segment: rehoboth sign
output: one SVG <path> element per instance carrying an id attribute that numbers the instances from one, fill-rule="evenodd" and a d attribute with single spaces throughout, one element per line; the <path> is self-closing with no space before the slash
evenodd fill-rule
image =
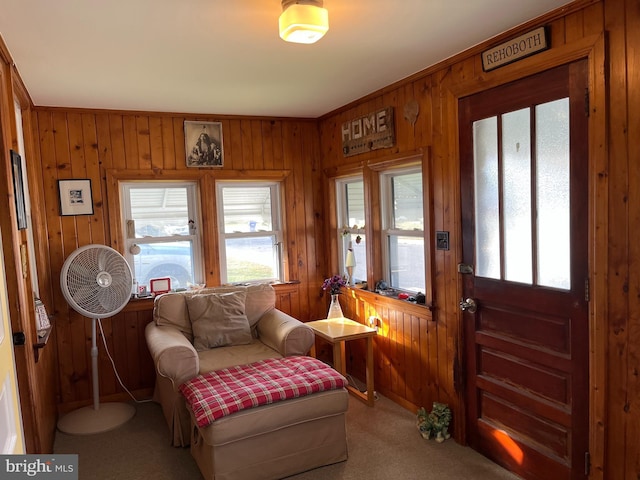
<path id="1" fill-rule="evenodd" d="M 483 71 L 489 71 L 548 49 L 550 46 L 548 39 L 547 29 L 543 26 L 538 28 L 483 52 L 482 57 Z"/>
<path id="2" fill-rule="evenodd" d="M 345 157 L 362 153 L 382 148 L 394 147 L 395 141 L 394 114 L 393 107 L 387 107 L 358 118 L 343 123 L 341 131 L 342 138 L 343 152 Z"/>

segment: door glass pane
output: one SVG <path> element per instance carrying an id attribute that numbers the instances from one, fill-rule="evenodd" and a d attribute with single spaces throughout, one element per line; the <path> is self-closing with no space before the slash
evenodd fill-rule
<path id="1" fill-rule="evenodd" d="M 261 280 L 270 280 L 278 278 L 278 257 L 275 236 L 271 235 L 267 236 L 256 236 L 236 238 L 229 238 L 225 239 L 225 246 L 227 265 L 227 282 L 233 283 L 242 281 L 243 282 Z"/>
<path id="2" fill-rule="evenodd" d="M 271 205 L 271 189 L 268 185 L 263 187 L 223 187 L 224 233 L 231 233 L 269 231 L 273 231 Z"/>
<path id="3" fill-rule="evenodd" d="M 551 287 L 570 289 L 570 155 L 569 132 L 569 99 L 567 98 L 536 106 L 537 198 L 538 260 L 538 284 Z"/>
<path id="4" fill-rule="evenodd" d="M 418 292 L 425 292 L 424 244 L 424 239 L 421 237 L 401 236 L 391 235 L 389 239 L 390 272 L 391 284 L 393 288 Z"/>
<path id="5" fill-rule="evenodd" d="M 531 211 L 531 179 L 530 108 L 521 109 L 502 115 L 502 154 L 503 182 L 503 212 L 505 280 L 531 284 L 533 280 L 532 252 Z"/>
<path id="6" fill-rule="evenodd" d="M 497 122 L 497 117 L 492 117 L 474 122 L 473 127 L 474 162 L 476 236 L 475 240 L 476 252 L 476 276 L 500 279 L 500 255 L 499 200 Z"/>

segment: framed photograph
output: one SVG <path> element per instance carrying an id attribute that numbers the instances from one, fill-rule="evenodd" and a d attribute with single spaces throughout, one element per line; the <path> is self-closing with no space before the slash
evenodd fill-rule
<path id="1" fill-rule="evenodd" d="M 219 122 L 209 122 L 185 121 L 184 124 L 185 135 L 186 167 L 222 167 L 224 162 L 222 124 Z"/>
<path id="2" fill-rule="evenodd" d="M 91 184 L 91 179 L 70 179 L 68 180 L 58 180 L 59 193 L 60 197 L 60 215 L 64 216 L 75 215 L 94 215 Z"/>
<path id="3" fill-rule="evenodd" d="M 16 152 L 10 149 L 12 170 L 13 176 L 14 194 L 17 217 L 17 226 L 19 230 L 27 228 L 27 224 L 25 202 L 21 156 Z"/>
<path id="4" fill-rule="evenodd" d="M 149 280 L 150 286 L 150 291 L 152 295 L 158 295 L 169 292 L 171 289 L 171 280 L 168 276 L 164 278 L 157 278 Z"/>

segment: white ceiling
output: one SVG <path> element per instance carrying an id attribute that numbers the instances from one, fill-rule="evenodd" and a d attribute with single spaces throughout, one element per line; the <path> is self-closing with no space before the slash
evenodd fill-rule
<path id="1" fill-rule="evenodd" d="M 190 113 L 306 117 L 315 118 L 421 70 L 513 27 L 570 2 L 566 0 L 324 0 L 324 5 L 329 11 L 330 31 L 315 45 L 288 44 L 279 38 L 277 29 L 281 0 L 0 0 L 0 31 L 35 105 Z"/>

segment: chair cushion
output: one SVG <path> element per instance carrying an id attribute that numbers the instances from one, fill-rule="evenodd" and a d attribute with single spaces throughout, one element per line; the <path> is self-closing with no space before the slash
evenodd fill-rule
<path id="1" fill-rule="evenodd" d="M 251 343 L 252 339 L 251 330 L 245 311 L 245 290 L 227 293 L 211 293 L 199 295 L 192 295 L 185 297 L 194 336 L 193 342 L 195 348 L 199 351 L 211 348 L 235 345 L 241 345 Z"/>
<path id="2" fill-rule="evenodd" d="M 265 313 L 275 308 L 275 291 L 270 284 L 256 284 L 247 286 L 221 286 L 207 288 L 193 292 L 168 293 L 155 297 L 153 317 L 156 324 L 160 326 L 172 326 L 179 329 L 189 341 L 193 341 L 193 331 L 186 303 L 186 299 L 194 295 L 202 295 L 212 293 L 226 293 L 242 291 L 246 292 L 245 307 L 245 312 L 252 330 Z"/>

